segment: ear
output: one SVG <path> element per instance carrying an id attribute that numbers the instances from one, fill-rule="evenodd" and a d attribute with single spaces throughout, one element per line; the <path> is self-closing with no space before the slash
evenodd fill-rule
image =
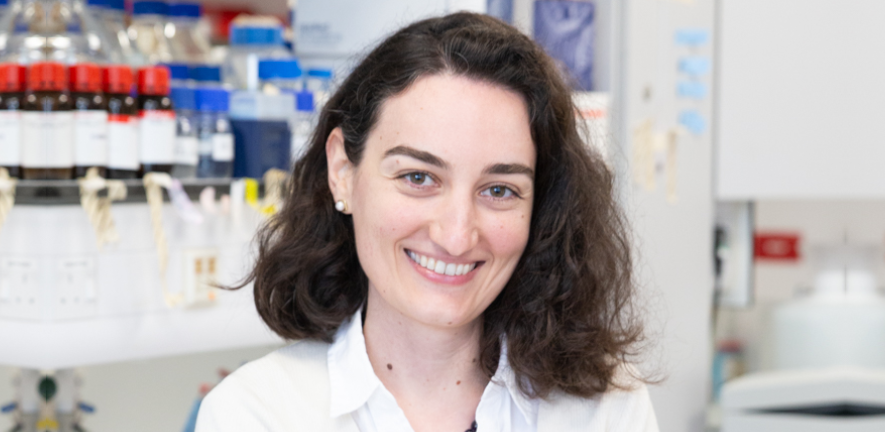
<path id="1" fill-rule="evenodd" d="M 327 139 L 326 146 L 326 150 L 328 177 L 330 190 L 335 201 L 343 200 L 350 206 L 352 202 L 351 198 L 352 190 L 354 168 L 345 151 L 343 133 L 340 127 L 333 130 Z M 329 203 L 329 205 L 334 205 L 334 203 Z"/>

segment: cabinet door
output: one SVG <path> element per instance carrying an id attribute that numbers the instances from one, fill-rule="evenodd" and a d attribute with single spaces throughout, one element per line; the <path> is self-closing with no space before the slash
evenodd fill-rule
<path id="1" fill-rule="evenodd" d="M 885 2 L 878 0 L 720 0 L 718 47 L 719 66 L 717 112 L 717 197 L 723 199 L 809 198 L 881 198 L 885 196 L 885 66 L 885 25 Z"/>

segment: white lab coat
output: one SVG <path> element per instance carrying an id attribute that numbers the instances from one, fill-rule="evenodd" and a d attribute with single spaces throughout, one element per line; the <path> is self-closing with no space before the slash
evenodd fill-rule
<path id="1" fill-rule="evenodd" d="M 352 416 L 348 414 L 332 417 L 330 413 L 330 381 L 327 363 L 329 344 L 312 341 L 300 341 L 276 351 L 258 360 L 248 363 L 226 378 L 208 394 L 202 403 L 195 432 L 360 432 Z M 656 420 L 645 385 L 637 385 L 633 391 L 613 391 L 588 399 L 561 394 L 554 394 L 539 403 L 537 432 L 658 432 Z"/>

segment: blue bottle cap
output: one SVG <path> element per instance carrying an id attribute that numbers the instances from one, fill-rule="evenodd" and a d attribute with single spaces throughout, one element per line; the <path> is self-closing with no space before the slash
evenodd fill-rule
<path id="1" fill-rule="evenodd" d="M 172 87 L 170 90 L 170 98 L 172 99 L 174 107 L 178 110 L 195 110 L 195 93 L 194 89 L 186 87 Z"/>
<path id="2" fill-rule="evenodd" d="M 310 77 L 329 79 L 331 79 L 333 75 L 332 69 L 319 68 L 314 69 L 308 69 L 307 75 Z"/>
<path id="3" fill-rule="evenodd" d="M 175 3 L 169 5 L 168 12 L 168 16 L 173 17 L 200 18 L 201 14 L 201 5 L 198 3 Z"/>
<path id="4" fill-rule="evenodd" d="M 230 33 L 230 45 L 283 45 L 283 39 L 282 28 L 278 26 L 274 27 L 251 27 L 231 26 Z"/>
<path id="5" fill-rule="evenodd" d="M 228 91 L 222 88 L 218 88 L 212 87 L 210 88 L 203 87 L 195 89 L 195 100 L 196 110 L 200 111 L 221 112 L 227 112 L 229 109 L 229 102 L 230 96 Z"/>
<path id="6" fill-rule="evenodd" d="M 200 82 L 221 82 L 221 71 L 219 66 L 207 65 L 194 65 L 189 67 L 189 79 Z"/>
<path id="7" fill-rule="evenodd" d="M 125 0 L 107 0 L 107 7 L 110 9 L 114 10 L 125 11 Z"/>
<path id="8" fill-rule="evenodd" d="M 259 60 L 258 71 L 259 79 L 265 80 L 272 79 L 295 79 L 301 77 L 302 73 L 298 60 L 293 58 L 287 59 L 265 59 Z"/>
<path id="9" fill-rule="evenodd" d="M 303 91 L 296 93 L 296 107 L 297 111 L 305 111 L 310 112 L 314 111 L 314 96 L 312 92 L 308 91 Z"/>
<path id="10" fill-rule="evenodd" d="M 189 78 L 189 74 L 188 65 L 183 63 L 164 63 L 160 66 L 166 66 L 170 71 L 170 78 L 174 80 L 186 80 Z"/>
<path id="11" fill-rule="evenodd" d="M 136 1 L 133 5 L 133 15 L 166 15 L 168 12 L 168 4 L 161 1 Z"/>

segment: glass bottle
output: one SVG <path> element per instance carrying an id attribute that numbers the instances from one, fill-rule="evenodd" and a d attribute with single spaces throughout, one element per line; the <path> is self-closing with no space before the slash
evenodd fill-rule
<path id="1" fill-rule="evenodd" d="M 107 102 L 101 90 L 102 86 L 101 71 L 98 65 L 90 63 L 82 63 L 72 66 L 69 70 L 70 90 L 74 113 L 74 177 L 79 178 L 85 176 L 89 168 L 96 167 L 102 177 L 106 176 L 108 157 L 108 148 L 107 129 L 108 123 Z"/>
<path id="2" fill-rule="evenodd" d="M 138 146 L 138 122 L 137 117 L 138 111 L 136 99 L 132 96 L 133 78 L 132 69 L 127 65 L 110 65 L 103 70 L 103 89 L 107 100 L 108 122 L 108 163 L 107 178 L 114 179 L 132 179 L 137 178 L 140 165 Z"/>
<path id="3" fill-rule="evenodd" d="M 176 130 L 174 107 L 170 96 L 170 75 L 167 67 L 157 66 L 139 68 L 138 75 L 138 93 L 137 104 L 139 112 L 139 156 L 142 174 L 150 172 L 160 172 L 171 173 L 175 158 L 174 153 Z"/>
<path id="4" fill-rule="evenodd" d="M 224 82 L 236 89 L 258 90 L 258 67 L 259 59 L 291 57 L 292 53 L 284 45 L 282 28 L 277 22 L 263 21 L 236 22 L 231 26 L 230 35 L 230 46 L 227 58 L 223 66 L 222 75 Z"/>
<path id="5" fill-rule="evenodd" d="M 169 37 L 170 51 L 173 59 L 178 62 L 191 63 L 207 63 L 208 57 L 211 45 L 207 37 L 200 31 L 198 26 L 202 11 L 199 3 L 182 3 L 170 4 L 167 18 L 166 33 Z"/>
<path id="6" fill-rule="evenodd" d="M 195 89 L 186 87 L 172 87 L 171 92 L 171 97 L 176 108 L 176 129 L 175 162 L 172 173 L 174 178 L 195 178 L 199 159 L 198 152 L 198 139 L 194 125 Z"/>
<path id="7" fill-rule="evenodd" d="M 199 160 L 197 168 L 197 178 L 230 178 L 233 172 L 234 150 L 234 143 L 228 115 L 230 95 L 228 91 L 222 88 L 216 87 L 212 88 L 200 88 L 195 91 L 196 113 L 196 128 L 199 141 Z"/>
<path id="8" fill-rule="evenodd" d="M 163 1 L 136 1 L 133 5 L 132 23 L 128 28 L 128 35 L 135 52 L 131 60 L 136 66 L 150 65 L 172 61 L 168 39 L 165 33 L 165 21 L 169 6 Z"/>
<path id="9" fill-rule="evenodd" d="M 22 143 L 22 179 L 47 179 L 56 180 L 72 178 L 74 153 L 73 148 L 73 136 L 74 126 L 71 100 L 67 93 L 67 79 L 64 65 L 57 62 L 37 62 L 28 67 L 28 91 L 22 105 L 21 137 Z"/>
<path id="10" fill-rule="evenodd" d="M 20 110 L 24 92 L 26 77 L 26 67 L 15 63 L 0 64 L 0 167 L 6 168 L 11 177 L 19 178 L 21 174 Z"/>
<path id="11" fill-rule="evenodd" d="M 106 6 L 101 12 L 100 21 L 111 40 L 111 44 L 119 49 L 121 56 L 121 60 L 116 63 L 127 63 L 131 64 L 138 61 L 138 56 L 129 38 L 126 21 L 125 0 L 107 0 Z"/>

